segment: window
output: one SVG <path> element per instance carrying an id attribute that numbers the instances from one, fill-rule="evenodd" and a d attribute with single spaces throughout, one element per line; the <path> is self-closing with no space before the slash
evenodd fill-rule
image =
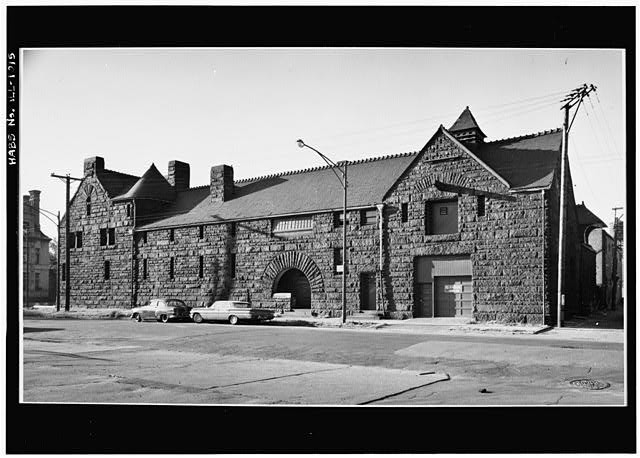
<path id="1" fill-rule="evenodd" d="M 430 235 L 458 233 L 458 204 L 457 200 L 425 202 L 425 233 Z"/>
<path id="2" fill-rule="evenodd" d="M 131 206 L 132 205 L 128 204 L 126 206 L 126 216 L 129 217 L 131 216 Z"/>
<path id="3" fill-rule="evenodd" d="M 83 244 L 82 243 L 82 233 L 81 231 L 77 231 L 75 234 L 75 247 L 78 248 L 82 248 Z"/>
<path id="4" fill-rule="evenodd" d="M 147 244 L 147 232 L 143 232 L 142 234 L 142 238 L 143 244 Z"/>
<path id="5" fill-rule="evenodd" d="M 408 220 L 408 203 L 402 203 L 401 206 L 401 221 L 403 222 L 407 222 Z"/>
<path id="6" fill-rule="evenodd" d="M 171 279 L 174 279 L 174 257 L 171 257 L 170 260 L 169 275 Z"/>
<path id="7" fill-rule="evenodd" d="M 37 248 L 35 250 L 35 264 L 40 264 L 40 250 L 41 249 Z"/>
<path id="8" fill-rule="evenodd" d="M 342 227 L 343 225 L 344 216 L 344 212 L 342 211 L 337 211 L 333 213 L 334 225 L 335 228 Z"/>
<path id="9" fill-rule="evenodd" d="M 477 197 L 477 216 L 485 216 L 485 196 L 481 195 Z"/>
<path id="10" fill-rule="evenodd" d="M 306 217 L 286 218 L 280 218 L 272 220 L 272 232 L 276 234 L 297 233 L 313 231 L 313 220 L 311 216 L 304 216 Z"/>
<path id="11" fill-rule="evenodd" d="M 40 290 L 41 289 L 40 280 L 40 273 L 36 272 L 35 275 L 35 288 L 36 290 Z"/>
<path id="12" fill-rule="evenodd" d="M 372 225 L 376 223 L 376 217 L 377 211 L 374 207 L 374 209 L 369 209 L 361 210 L 360 213 L 361 226 L 368 225 Z"/>
<path id="13" fill-rule="evenodd" d="M 145 281 L 148 277 L 148 262 L 147 258 L 144 258 L 143 261 L 143 279 L 145 279 Z"/>
<path id="14" fill-rule="evenodd" d="M 199 278 L 203 278 L 204 259 L 202 255 L 200 255 L 199 258 Z"/>
<path id="15" fill-rule="evenodd" d="M 231 278 L 235 278 L 236 276 L 236 255 L 235 253 L 231 253 L 230 256 L 230 272 Z"/>
<path id="16" fill-rule="evenodd" d="M 104 229 L 100 229 L 100 246 L 106 246 L 107 244 L 107 235 L 108 233 L 106 228 L 102 228 Z"/>
<path id="17" fill-rule="evenodd" d="M 61 281 L 66 281 L 66 263 L 62 263 L 61 266 Z"/>
<path id="18" fill-rule="evenodd" d="M 108 231 L 108 245 L 115 245 L 115 228 L 109 228 Z"/>
<path id="19" fill-rule="evenodd" d="M 76 243 L 75 239 L 76 237 L 76 233 L 74 232 L 70 232 L 69 235 L 68 243 L 68 247 L 71 249 L 75 248 Z"/>
<path id="20" fill-rule="evenodd" d="M 334 260 L 334 272 L 339 273 L 343 272 L 343 252 L 342 248 L 334 248 L 334 252 L 333 256 Z"/>
<path id="21" fill-rule="evenodd" d="M 89 216 L 91 215 L 91 197 L 92 196 L 88 195 L 86 201 L 86 215 Z"/>
<path id="22" fill-rule="evenodd" d="M 172 242 L 176 241 L 175 240 L 175 233 L 174 229 L 170 229 L 169 234 L 169 240 Z"/>
<path id="23" fill-rule="evenodd" d="M 235 237 L 236 235 L 236 224 L 235 222 L 231 222 L 229 226 L 229 234 L 231 237 Z"/>
<path id="24" fill-rule="evenodd" d="M 200 226 L 199 227 L 199 238 L 202 239 L 204 238 L 204 226 L 202 225 Z"/>
<path id="25" fill-rule="evenodd" d="M 110 261 L 104 261 L 104 278 L 105 280 L 109 280 L 110 278 Z"/>

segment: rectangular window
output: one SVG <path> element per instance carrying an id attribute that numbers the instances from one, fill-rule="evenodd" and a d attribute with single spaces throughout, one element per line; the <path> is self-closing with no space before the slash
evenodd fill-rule
<path id="1" fill-rule="evenodd" d="M 458 201 L 456 200 L 441 201 L 427 202 L 425 206 L 425 226 L 428 234 L 436 235 L 437 234 L 452 234 L 458 232 Z"/>
<path id="2" fill-rule="evenodd" d="M 76 238 L 76 248 L 82 248 L 83 244 L 82 243 L 82 233 L 83 232 L 79 231 L 75 233 L 76 235 L 75 240 Z"/>
<path id="3" fill-rule="evenodd" d="M 236 255 L 235 253 L 231 253 L 230 256 L 230 272 L 231 278 L 235 278 L 236 276 Z"/>
<path id="4" fill-rule="evenodd" d="M 105 227 L 104 229 L 100 229 L 100 246 L 106 246 L 107 244 L 107 230 Z"/>
<path id="5" fill-rule="evenodd" d="M 147 232 L 143 232 L 142 235 L 143 244 L 147 245 Z"/>
<path id="6" fill-rule="evenodd" d="M 40 250 L 41 249 L 37 248 L 35 250 L 35 264 L 40 264 Z"/>
<path id="7" fill-rule="evenodd" d="M 202 239 L 204 238 L 204 226 L 202 225 L 200 226 L 199 227 L 199 238 Z"/>
<path id="8" fill-rule="evenodd" d="M 115 245 L 115 228 L 109 228 L 108 231 L 108 244 L 111 245 Z"/>
<path id="9" fill-rule="evenodd" d="M 341 273 L 343 270 L 343 252 L 342 248 L 334 248 L 333 259 L 334 257 L 334 271 L 337 273 Z"/>
<path id="10" fill-rule="evenodd" d="M 361 226 L 368 225 L 372 225 L 376 223 L 376 217 L 377 211 L 374 207 L 374 209 L 365 209 L 360 211 Z"/>
<path id="11" fill-rule="evenodd" d="M 203 278 L 204 259 L 202 255 L 200 255 L 199 258 L 199 278 Z"/>
<path id="12" fill-rule="evenodd" d="M 110 278 L 110 261 L 104 261 L 104 278 L 105 280 L 109 280 Z"/>
<path id="13" fill-rule="evenodd" d="M 143 279 L 147 279 L 148 277 L 148 262 L 147 258 L 144 258 L 143 261 Z"/>
<path id="14" fill-rule="evenodd" d="M 91 205 L 92 204 L 88 203 L 86 205 L 86 216 L 90 216 L 91 214 Z"/>
<path id="15" fill-rule="evenodd" d="M 40 280 L 40 273 L 36 272 L 35 275 L 35 288 L 36 290 L 40 290 L 41 289 Z"/>
<path id="16" fill-rule="evenodd" d="M 229 232 L 231 237 L 235 237 L 236 235 L 236 224 L 235 222 L 231 222 L 229 228 Z"/>
<path id="17" fill-rule="evenodd" d="M 477 216 L 485 216 L 485 196 L 481 195 L 477 197 Z"/>
<path id="18" fill-rule="evenodd" d="M 334 225 L 335 228 L 342 227 L 343 225 L 344 216 L 344 212 L 342 211 L 337 211 L 333 213 Z"/>
<path id="19" fill-rule="evenodd" d="M 169 238 L 170 242 L 174 242 L 175 240 L 175 233 L 174 229 L 170 229 L 169 234 Z"/>
<path id="20" fill-rule="evenodd" d="M 401 220 L 403 223 L 408 221 L 408 203 L 402 203 L 401 206 Z"/>
<path id="21" fill-rule="evenodd" d="M 170 258 L 169 275 L 172 280 L 173 278 L 174 280 L 174 257 L 172 257 Z"/>
<path id="22" fill-rule="evenodd" d="M 132 205 L 128 204 L 126 206 L 126 216 L 129 217 L 131 216 L 131 206 Z"/>
<path id="23" fill-rule="evenodd" d="M 68 247 L 71 249 L 75 248 L 76 242 L 75 240 L 76 234 L 75 232 L 70 232 L 69 234 Z"/>
<path id="24" fill-rule="evenodd" d="M 61 266 L 61 281 L 66 281 L 66 263 L 62 263 Z"/>
<path id="25" fill-rule="evenodd" d="M 304 216 L 306 217 L 286 218 L 273 219 L 272 224 L 272 232 L 276 234 L 297 233 L 313 231 L 313 220 L 311 216 Z"/>

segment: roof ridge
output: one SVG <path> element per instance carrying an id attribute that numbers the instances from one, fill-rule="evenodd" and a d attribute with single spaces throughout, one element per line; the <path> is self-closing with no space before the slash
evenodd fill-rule
<path id="1" fill-rule="evenodd" d="M 309 168 L 274 173 L 255 177 L 245 178 L 233 181 L 236 183 L 243 183 L 277 177 L 304 173 L 333 168 L 329 165 L 322 166 L 318 166 Z M 364 158 L 352 161 L 348 161 L 348 165 L 358 164 L 401 157 L 405 157 L 418 153 L 415 151 L 408 152 L 391 154 L 381 156 Z"/>
<path id="2" fill-rule="evenodd" d="M 203 185 L 194 187 L 190 187 L 190 188 L 178 191 L 176 192 L 186 192 L 188 191 L 201 189 L 210 188 L 210 184 L 205 184 L 207 185 Z"/>
<path id="3" fill-rule="evenodd" d="M 124 175 L 130 177 L 139 179 L 141 177 L 113 170 L 107 169 L 103 169 L 102 172 L 105 172 L 116 173 L 120 175 Z"/>
<path id="4" fill-rule="evenodd" d="M 533 138 L 539 136 L 546 135 L 557 132 L 562 131 L 562 126 L 557 128 L 552 129 L 536 132 L 538 133 L 527 134 L 519 136 L 510 137 L 484 142 L 485 144 L 496 143 L 515 140 L 518 139 L 522 139 Z"/>

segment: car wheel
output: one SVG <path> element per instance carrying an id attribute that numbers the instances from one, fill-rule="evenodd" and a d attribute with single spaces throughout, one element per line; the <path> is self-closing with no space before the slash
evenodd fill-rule
<path id="1" fill-rule="evenodd" d="M 195 313 L 193 317 L 193 321 L 196 323 L 202 323 L 203 321 L 203 319 L 199 313 Z"/>
<path id="2" fill-rule="evenodd" d="M 168 315 L 164 314 L 162 315 L 161 315 L 160 319 L 163 323 L 167 323 L 169 320 Z"/>
<path id="3" fill-rule="evenodd" d="M 231 315 L 229 318 L 229 323 L 232 325 L 236 325 L 238 322 L 238 317 L 234 315 Z"/>
<path id="4" fill-rule="evenodd" d="M 137 314 L 134 314 L 132 318 L 137 322 L 141 322 L 142 320 L 142 318 L 140 314 L 136 313 Z"/>

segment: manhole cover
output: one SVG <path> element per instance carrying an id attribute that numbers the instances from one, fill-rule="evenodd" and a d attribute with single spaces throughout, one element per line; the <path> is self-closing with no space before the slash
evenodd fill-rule
<path id="1" fill-rule="evenodd" d="M 570 385 L 591 390 L 602 390 L 610 387 L 610 383 L 591 379 L 579 379 L 570 381 Z"/>

